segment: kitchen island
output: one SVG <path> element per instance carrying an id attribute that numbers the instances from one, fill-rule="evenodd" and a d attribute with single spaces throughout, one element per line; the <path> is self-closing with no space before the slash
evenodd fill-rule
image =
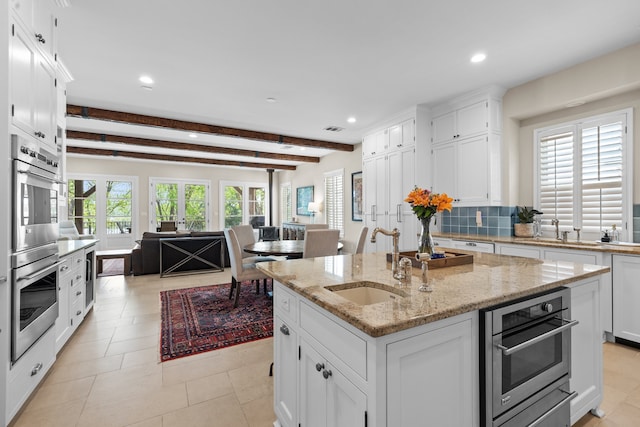
<path id="1" fill-rule="evenodd" d="M 597 408 L 602 398 L 602 376 L 601 333 L 599 323 L 599 276 L 608 271 L 607 267 L 475 253 L 473 264 L 431 270 L 428 275 L 434 292 L 419 292 L 420 271 L 414 268 L 412 285 L 400 287 L 392 275 L 384 253 L 328 257 L 259 264 L 259 268 L 274 279 L 275 393 L 275 411 L 280 425 L 363 425 L 372 426 L 421 425 L 454 426 L 479 426 L 479 310 L 484 308 L 566 286 L 572 289 L 572 316 L 581 322 L 573 331 L 572 349 L 574 354 L 571 387 L 582 393 L 571 403 L 571 422 L 575 421 L 589 410 Z M 388 301 L 361 305 L 338 294 L 345 288 L 361 287 L 363 283 L 390 292 Z"/>

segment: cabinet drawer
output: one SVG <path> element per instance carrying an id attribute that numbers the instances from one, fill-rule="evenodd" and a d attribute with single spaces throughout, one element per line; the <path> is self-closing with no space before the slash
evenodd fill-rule
<path id="1" fill-rule="evenodd" d="M 70 310 L 70 317 L 72 321 L 72 325 L 75 329 L 82 321 L 84 317 L 84 298 L 76 298 L 72 304 Z"/>
<path id="2" fill-rule="evenodd" d="M 477 242 L 471 241 L 462 241 L 454 240 L 453 245 L 455 248 L 468 250 L 487 253 L 494 253 L 494 244 L 492 243 Z"/>
<path id="3" fill-rule="evenodd" d="M 541 254 L 539 249 L 534 248 L 517 246 L 513 245 L 501 245 L 499 248 L 499 252 L 501 255 L 518 256 L 523 257 L 541 259 Z"/>
<path id="4" fill-rule="evenodd" d="M 64 257 L 59 260 L 61 263 L 58 268 L 59 273 L 60 277 L 66 276 L 70 274 L 72 270 L 73 264 L 73 262 L 72 257 Z"/>
<path id="5" fill-rule="evenodd" d="M 282 284 L 276 282 L 276 286 L 274 286 L 274 307 L 277 313 L 287 320 L 296 324 L 298 323 L 297 314 L 297 301 L 298 299 L 295 293 L 286 289 Z"/>
<path id="6" fill-rule="evenodd" d="M 301 328 L 307 332 L 324 346 L 343 362 L 364 379 L 366 379 L 366 357 L 367 343 L 362 339 L 338 324 L 304 302 L 300 304 L 300 322 Z"/>
<path id="7" fill-rule="evenodd" d="M 9 383 L 8 388 L 10 391 L 7 395 L 7 410 L 9 419 L 13 417 L 43 378 L 52 365 L 55 359 L 55 328 L 50 328 L 11 368 L 9 372 Z"/>
<path id="8" fill-rule="evenodd" d="M 84 265 L 85 256 L 83 251 L 79 251 L 72 254 L 72 265 L 75 266 Z"/>

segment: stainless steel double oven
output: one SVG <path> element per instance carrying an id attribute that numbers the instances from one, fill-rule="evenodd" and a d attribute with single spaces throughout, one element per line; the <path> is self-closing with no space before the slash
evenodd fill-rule
<path id="1" fill-rule="evenodd" d="M 482 310 L 480 318 L 481 324 L 480 374 L 481 384 L 481 426 L 510 427 L 561 427 L 570 425 L 570 402 L 577 394 L 569 391 L 569 381 L 571 370 L 571 328 L 579 322 L 570 319 L 570 288 L 561 288 L 554 291 L 504 305 Z"/>
<path id="2" fill-rule="evenodd" d="M 11 139 L 12 163 L 12 252 L 11 264 L 12 268 L 12 362 L 16 361 L 54 324 L 58 314 L 58 247 L 56 242 L 58 234 L 58 192 L 60 181 L 58 156 L 42 147 L 36 142 L 13 134 Z"/>

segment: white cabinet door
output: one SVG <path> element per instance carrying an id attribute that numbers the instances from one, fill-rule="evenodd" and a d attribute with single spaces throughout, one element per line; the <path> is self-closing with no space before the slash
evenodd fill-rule
<path id="1" fill-rule="evenodd" d="M 278 419 L 283 427 L 295 427 L 297 420 L 297 367 L 298 363 L 297 356 L 297 331 L 291 325 L 284 321 L 278 315 L 274 315 L 274 333 L 275 337 L 274 354 L 274 369 L 279 374 L 274 377 L 274 391 L 275 411 Z"/>
<path id="2" fill-rule="evenodd" d="M 301 339 L 301 358 L 299 366 L 300 390 L 300 408 L 299 421 L 301 425 L 311 427 L 327 427 L 327 405 L 326 382 L 322 371 L 326 369 L 326 363 L 323 357 L 305 341 Z"/>
<path id="3" fill-rule="evenodd" d="M 603 398 L 602 335 L 600 317 L 600 281 L 597 279 L 571 286 L 571 318 L 581 322 L 571 329 L 571 378 L 570 383 L 571 391 L 576 391 L 580 394 L 571 401 L 571 424 L 577 422 L 583 415 L 599 406 Z"/>
<path id="4" fill-rule="evenodd" d="M 456 151 L 454 143 L 448 143 L 433 147 L 433 163 L 432 190 L 437 193 L 447 193 L 450 197 L 454 197 L 454 203 L 458 197 L 456 193 L 456 171 L 455 167 Z"/>
<path id="5" fill-rule="evenodd" d="M 12 117 L 12 123 L 34 137 L 34 111 L 33 107 L 34 101 L 34 72 L 36 65 L 37 58 L 35 49 L 28 39 L 29 35 L 18 25 L 14 25 L 11 40 L 11 91 Z"/>
<path id="6" fill-rule="evenodd" d="M 71 326 L 70 311 L 71 294 L 70 296 L 73 273 L 70 269 L 72 260 L 72 256 L 67 256 L 60 260 L 62 263 L 58 268 L 59 273 L 58 286 L 58 316 L 55 322 L 55 331 L 56 353 L 58 353 L 72 334 L 73 330 Z"/>
<path id="7" fill-rule="evenodd" d="M 409 203 L 403 201 L 415 185 L 415 149 L 411 147 L 407 149 L 393 151 L 388 154 L 388 188 L 389 206 L 388 225 L 390 229 L 397 228 L 400 232 L 399 248 L 402 250 L 415 250 L 417 243 L 417 220 L 413 212 Z"/>
<path id="8" fill-rule="evenodd" d="M 387 348 L 387 421 L 379 425 L 411 427 L 424 425 L 443 427 L 478 426 L 477 402 L 478 373 L 477 344 L 473 338 L 473 322 L 468 320 L 456 324 L 390 344 Z"/>
<path id="9" fill-rule="evenodd" d="M 364 393 L 356 387 L 319 352 L 302 338 L 301 342 L 300 381 L 300 425 L 315 427 L 356 427 L 365 425 L 366 397 Z"/>
<path id="10" fill-rule="evenodd" d="M 44 142 L 55 152 L 56 148 L 56 97 L 55 74 L 52 68 L 44 61 L 41 60 L 36 63 L 35 76 L 34 118 L 34 128 L 39 139 Z"/>
<path id="11" fill-rule="evenodd" d="M 471 204 L 487 204 L 489 195 L 489 169 L 487 137 L 483 135 L 476 137 L 457 141 L 457 158 L 456 179 L 457 187 L 455 195 L 462 203 Z"/>
<path id="12" fill-rule="evenodd" d="M 363 138 L 362 147 L 362 154 L 364 158 L 373 156 L 375 153 L 375 148 L 376 150 L 375 143 L 376 143 L 375 134 L 370 134 L 372 135 L 368 135 Z"/>
<path id="13" fill-rule="evenodd" d="M 368 159 L 363 162 L 364 203 L 364 209 L 365 223 L 371 231 L 376 227 L 387 228 L 387 191 L 388 185 L 386 180 L 387 166 L 387 160 L 385 154 Z M 366 252 L 381 252 L 390 248 L 389 239 L 383 237 L 377 239 L 376 243 L 366 242 Z"/>
<path id="14" fill-rule="evenodd" d="M 327 362 L 327 370 L 330 374 L 327 380 L 327 427 L 351 427 L 366 426 L 366 418 L 367 402 L 366 395 L 356 387 L 343 375 L 330 364 Z"/>
<path id="15" fill-rule="evenodd" d="M 453 140 L 456 135 L 456 113 L 454 111 L 433 118 L 432 123 L 432 143 L 436 144 Z"/>
<path id="16" fill-rule="evenodd" d="M 633 256 L 613 255 L 613 328 L 614 336 L 620 338 L 640 343 L 640 310 L 638 310 L 638 303 L 640 300 L 640 285 L 637 278 L 640 277 L 640 257 Z"/>
<path id="17" fill-rule="evenodd" d="M 488 108 L 487 101 L 481 101 L 459 109 L 457 112 L 457 118 L 456 122 L 458 139 L 461 139 L 488 131 Z"/>
<path id="18" fill-rule="evenodd" d="M 389 144 L 388 141 L 388 132 L 389 131 L 386 130 L 378 132 L 375 135 L 375 152 L 372 154 L 376 155 L 379 154 L 383 154 L 387 149 Z"/>
<path id="19" fill-rule="evenodd" d="M 410 119 L 401 123 L 402 131 L 402 147 L 415 146 L 415 119 Z"/>

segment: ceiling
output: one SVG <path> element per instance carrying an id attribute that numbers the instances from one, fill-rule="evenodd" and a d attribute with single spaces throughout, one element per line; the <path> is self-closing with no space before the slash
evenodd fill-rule
<path id="1" fill-rule="evenodd" d="M 391 116 L 416 105 L 432 103 L 488 85 L 499 85 L 507 89 L 640 41 L 640 0 L 387 0 L 328 0 L 313 2 L 294 0 L 193 0 L 185 2 L 162 0 L 70 0 L 71 6 L 59 10 L 59 55 L 74 79 L 67 87 L 69 104 L 346 144 L 358 144 L 366 131 Z M 322 157 L 334 150 L 196 133 L 198 138 L 189 138 L 185 132 L 75 117 L 67 118 L 68 129 L 188 143 Z M 125 150 L 122 144 L 68 139 L 69 146 Z M 159 152 L 182 155 L 180 150 L 127 146 L 126 151 Z M 259 163 L 298 165 L 303 161 L 255 159 Z M 471 55 L 483 51 L 488 57 L 483 63 L 470 63 Z M 137 79 L 146 74 L 155 81 L 148 90 Z M 243 155 L 201 154 L 224 159 L 246 159 Z M 340 133 L 323 130 L 330 125 L 344 128 Z M 356 123 L 347 123 L 347 117 L 356 117 Z"/>

